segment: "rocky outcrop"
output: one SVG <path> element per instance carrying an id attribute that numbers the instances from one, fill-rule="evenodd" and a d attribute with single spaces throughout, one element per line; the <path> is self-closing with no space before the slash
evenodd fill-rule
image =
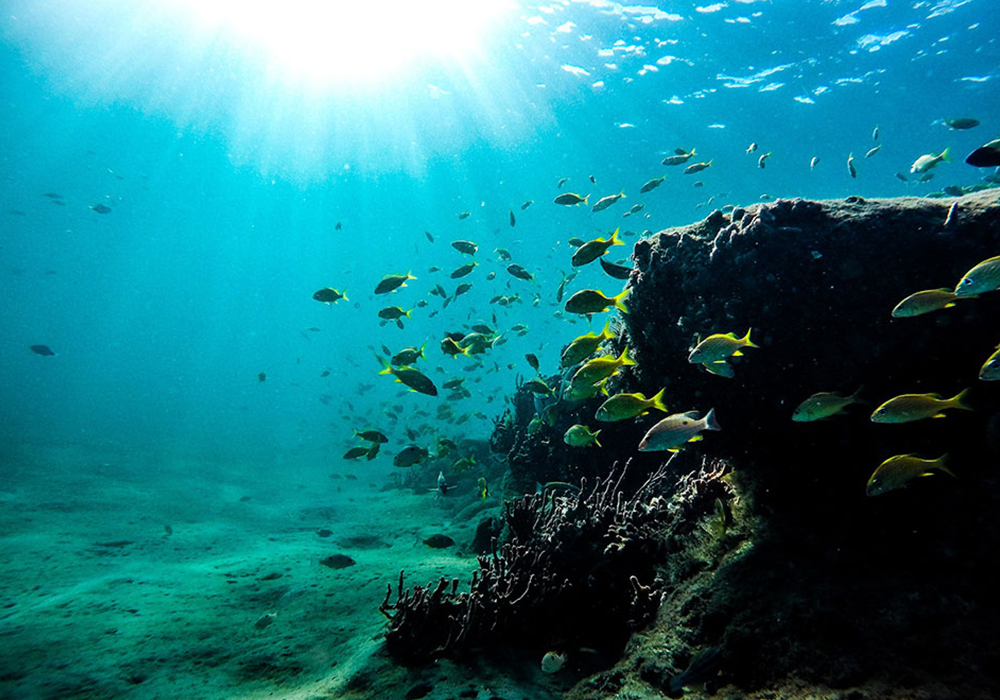
<path id="1" fill-rule="evenodd" d="M 695 568 L 679 556 L 663 570 L 668 586 L 655 624 L 633 638 L 623 660 L 614 669 L 581 682 L 570 695 L 579 698 L 678 692 L 670 683 L 702 648 L 718 649 L 717 670 L 708 690 L 726 686 L 729 698 L 772 690 L 788 697 L 838 691 L 852 697 L 1000 697 L 1000 651 L 992 641 L 1000 619 L 994 558 L 1000 539 L 1000 387 L 977 379 L 978 370 L 1000 340 L 1000 291 L 916 318 L 892 318 L 891 311 L 901 299 L 919 290 L 953 286 L 976 262 L 1000 254 L 1000 207 L 995 189 L 953 199 L 782 201 L 713 214 L 698 224 L 664 231 L 636 244 L 625 332 L 616 344 L 630 346 L 639 364 L 620 376 L 619 389 L 654 392 L 663 385 L 671 411 L 715 409 L 722 430 L 689 448 L 731 464 L 755 523 L 753 542 L 734 555 Z M 935 392 L 951 396 L 968 387 L 973 412 L 899 425 L 874 424 L 869 417 L 875 405 L 902 393 Z M 865 496 L 866 480 L 884 459 L 905 452 L 933 458 L 947 452 L 958 479 L 937 475 L 875 498 Z M 758 346 L 735 359 L 732 379 L 709 374 L 686 359 L 698 336 L 734 331 L 741 337 L 751 327 Z M 820 391 L 855 392 L 860 386 L 868 402 L 824 422 L 792 423 L 791 412 L 802 400 Z M 606 442 L 634 446 L 648 424 L 621 426 Z"/>

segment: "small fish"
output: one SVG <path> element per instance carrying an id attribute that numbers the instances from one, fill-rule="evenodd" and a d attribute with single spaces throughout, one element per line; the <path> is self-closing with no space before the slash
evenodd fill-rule
<path id="1" fill-rule="evenodd" d="M 966 297 L 1000 289 L 1000 255 L 980 262 L 963 275 L 954 291 L 957 296 Z"/>
<path id="2" fill-rule="evenodd" d="M 394 368 L 381 358 L 378 358 L 385 368 L 378 374 L 391 374 L 397 382 L 401 383 L 409 387 L 416 392 L 432 396 L 437 396 L 437 389 L 433 383 L 428 377 L 418 370 L 412 367 L 406 366 L 398 368 Z"/>
<path id="3" fill-rule="evenodd" d="M 41 356 L 55 356 L 56 354 L 49 346 L 40 344 L 38 345 L 32 345 L 28 348 L 34 353 Z"/>
<path id="4" fill-rule="evenodd" d="M 573 375 L 571 383 L 581 385 L 594 385 L 615 374 L 621 367 L 636 365 L 636 361 L 628 356 L 628 345 L 617 358 L 612 355 L 607 355 L 589 360 L 582 365 Z"/>
<path id="5" fill-rule="evenodd" d="M 511 227 L 515 227 L 516 223 L 516 219 L 513 210 L 509 210 L 509 223 Z"/>
<path id="6" fill-rule="evenodd" d="M 536 377 L 531 379 L 524 383 L 524 388 L 525 388 L 532 393 L 545 396 L 552 394 L 552 390 L 544 380 Z"/>
<path id="7" fill-rule="evenodd" d="M 867 151 L 864 157 L 867 159 L 875 155 L 881 149 L 882 145 L 877 145 Z"/>
<path id="8" fill-rule="evenodd" d="M 705 430 L 721 430 L 714 413 L 714 409 L 710 409 L 704 417 L 699 419 L 697 410 L 669 416 L 661 420 L 648 431 L 642 439 L 638 447 L 639 451 L 666 451 L 677 452 L 685 443 L 702 440 L 701 432 Z"/>
<path id="9" fill-rule="evenodd" d="M 432 549 L 443 549 L 454 545 L 455 541 L 449 536 L 441 534 L 435 534 L 423 540 L 423 544 Z"/>
<path id="10" fill-rule="evenodd" d="M 473 283 L 462 283 L 457 287 L 453 297 L 457 297 L 469 291 L 473 287 Z"/>
<path id="11" fill-rule="evenodd" d="M 542 672 L 549 674 L 555 673 L 561 670 L 565 664 L 567 660 L 566 654 L 553 651 L 549 651 L 544 654 L 541 661 L 541 668 Z"/>
<path id="12" fill-rule="evenodd" d="M 885 402 L 874 411 L 871 417 L 872 422 L 898 424 L 930 418 L 944 417 L 943 411 L 954 408 L 969 411 L 974 410 L 964 403 L 969 390 L 965 389 L 951 399 L 944 399 L 938 394 L 906 394 L 895 397 Z"/>
<path id="13" fill-rule="evenodd" d="M 624 394 L 618 394 L 607 399 L 598 409 L 595 415 L 596 420 L 604 422 L 613 422 L 625 420 L 647 414 L 652 408 L 666 413 L 668 410 L 663 402 L 664 389 L 662 389 L 650 399 L 646 399 L 642 393 Z"/>
<path id="14" fill-rule="evenodd" d="M 711 167 L 713 160 L 709 160 L 711 161 L 696 163 L 686 167 L 683 174 L 693 174 L 701 171 Z"/>
<path id="15" fill-rule="evenodd" d="M 585 241 L 578 237 L 571 237 L 567 242 L 569 245 L 577 248 L 584 245 Z"/>
<path id="16" fill-rule="evenodd" d="M 369 447 L 363 446 L 357 446 L 359 447 L 354 447 L 349 450 L 343 455 L 343 459 L 347 460 L 360 459 L 358 458 L 368 455 Z"/>
<path id="17" fill-rule="evenodd" d="M 933 475 L 935 470 L 957 478 L 955 474 L 945 464 L 948 456 L 944 455 L 935 460 L 922 459 L 913 454 L 906 454 L 891 457 L 880 464 L 868 481 L 866 488 L 866 496 L 877 496 L 893 490 L 904 488 L 913 480 L 920 477 Z"/>
<path id="18" fill-rule="evenodd" d="M 535 202 L 532 200 L 527 200 L 520 207 L 522 211 L 525 210 Z"/>
<path id="19" fill-rule="evenodd" d="M 461 473 L 467 470 L 476 464 L 476 461 L 474 457 L 462 457 L 453 462 L 451 469 L 456 473 Z"/>
<path id="20" fill-rule="evenodd" d="M 448 390 L 458 389 L 465 380 L 465 378 L 453 378 L 443 383 L 443 387 Z"/>
<path id="21" fill-rule="evenodd" d="M 489 495 L 489 491 L 487 482 L 485 477 L 479 477 L 477 484 L 478 489 L 480 497 L 482 502 L 486 502 L 485 501 Z"/>
<path id="22" fill-rule="evenodd" d="M 505 249 L 501 248 L 497 248 L 493 251 L 497 253 L 498 260 L 503 261 L 507 261 L 511 260 L 511 256 L 510 252 Z"/>
<path id="23" fill-rule="evenodd" d="M 760 348 L 750 340 L 750 329 L 743 338 L 739 338 L 732 332 L 724 334 L 713 334 L 698 343 L 689 355 L 688 362 L 694 364 L 707 364 L 725 361 L 730 357 L 742 355 L 741 349 L 745 347 Z"/>
<path id="24" fill-rule="evenodd" d="M 567 301 L 564 308 L 567 312 L 584 315 L 586 314 L 601 313 L 613 306 L 624 312 L 628 311 L 623 302 L 629 294 L 629 289 L 627 288 L 614 297 L 608 298 L 599 290 L 587 289 L 581 290 L 573 294 Z"/>
<path id="25" fill-rule="evenodd" d="M 419 463 L 429 457 L 429 451 L 425 448 L 414 445 L 409 445 L 394 456 L 393 461 L 394 467 L 409 467 Z"/>
<path id="26" fill-rule="evenodd" d="M 606 323 L 601 333 L 597 334 L 590 332 L 575 339 L 562 351 L 560 366 L 564 368 L 573 366 L 583 361 L 595 352 L 603 341 L 614 339 L 614 335 L 610 333 L 609 324 Z"/>
<path id="27" fill-rule="evenodd" d="M 793 411 L 792 418 L 793 422 L 811 422 L 826 419 L 835 415 L 844 414 L 847 406 L 860 402 L 859 396 L 861 388 L 853 394 L 846 397 L 834 392 L 821 392 L 814 394 L 805 400 Z"/>
<path id="28" fill-rule="evenodd" d="M 375 294 L 383 294 L 395 291 L 397 288 L 406 286 L 406 280 L 417 279 L 408 272 L 404 275 L 385 275 L 376 287 L 374 291 Z"/>
<path id="29" fill-rule="evenodd" d="M 857 172 L 854 163 L 853 153 L 850 153 L 847 162 L 847 166 L 849 174 L 853 178 L 857 178 Z"/>
<path id="30" fill-rule="evenodd" d="M 380 310 L 378 313 L 378 317 L 386 320 L 396 320 L 404 317 L 406 318 L 410 318 L 410 311 L 404 311 L 401 307 L 395 306 L 390 306 Z"/>
<path id="31" fill-rule="evenodd" d="M 873 130 L 872 135 L 873 142 L 874 141 L 878 141 L 879 137 L 879 127 L 876 125 Z"/>
<path id="32" fill-rule="evenodd" d="M 434 237 L 431 232 L 425 230 L 424 233 L 429 242 L 434 243 L 435 241 Z"/>
<path id="33" fill-rule="evenodd" d="M 558 181 L 557 185 L 557 189 L 561 189 L 561 188 L 568 180 L 568 178 L 562 178 Z"/>
<path id="34" fill-rule="evenodd" d="M 596 180 L 594 175 L 589 175 L 589 180 L 594 184 L 596 184 Z"/>
<path id="35" fill-rule="evenodd" d="M 458 216 L 459 220 L 463 220 L 467 218 L 471 215 L 471 211 L 463 211 L 458 214 Z"/>
<path id="36" fill-rule="evenodd" d="M 459 251 L 461 254 L 474 255 L 478 252 L 478 245 L 473 242 L 464 240 L 460 240 L 452 242 L 452 247 Z"/>
<path id="37" fill-rule="evenodd" d="M 371 429 L 362 431 L 354 430 L 354 436 L 366 441 L 378 444 L 384 444 L 388 442 L 388 439 L 386 435 L 377 429 Z"/>
<path id="38" fill-rule="evenodd" d="M 604 255 L 611 246 L 616 245 L 625 245 L 617 236 L 619 229 L 616 229 L 610 238 L 597 238 L 587 242 L 577 248 L 572 257 L 571 263 L 573 267 L 580 267 L 589 263 Z"/>
<path id="39" fill-rule="evenodd" d="M 813 157 L 810 161 L 810 170 L 814 169 L 818 165 L 820 161 L 820 157 Z"/>
<path id="40" fill-rule="evenodd" d="M 341 231 L 342 229 L 342 223 L 339 221 L 338 221 L 335 226 L 335 230 L 337 231 Z"/>
<path id="41" fill-rule="evenodd" d="M 646 193 L 651 191 L 656 188 L 666 180 L 665 176 L 661 176 L 663 177 L 653 178 L 644 183 L 640 189 L 640 193 Z"/>
<path id="42" fill-rule="evenodd" d="M 674 150 L 674 154 L 668 156 L 663 159 L 661 164 L 667 166 L 677 166 L 685 163 L 696 154 L 695 148 L 689 152 L 685 152 L 683 149 L 679 148 Z"/>
<path id="43" fill-rule="evenodd" d="M 934 153 L 925 154 L 917 158 L 912 165 L 909 172 L 912 174 L 919 173 L 924 173 L 936 167 L 941 161 L 950 162 L 949 154 L 951 149 L 947 148 L 939 154 L 932 154 Z"/>
<path id="44" fill-rule="evenodd" d="M 1000 139 L 996 139 L 980 147 L 971 152 L 966 158 L 965 162 L 970 165 L 976 167 L 1000 167 Z"/>
<path id="45" fill-rule="evenodd" d="M 953 130 L 966 130 L 974 128 L 980 124 L 978 120 L 971 118 L 957 118 L 955 119 L 943 120 L 941 123 Z"/>
<path id="46" fill-rule="evenodd" d="M 761 155 L 758 160 L 758 167 L 763 170 L 766 166 L 766 161 L 772 154 L 770 151 Z"/>
<path id="47" fill-rule="evenodd" d="M 907 182 L 910 180 L 909 179 L 906 174 L 905 174 L 901 172 L 895 172 L 895 177 L 903 182 Z"/>
<path id="48" fill-rule="evenodd" d="M 945 308 L 954 307 L 957 299 L 964 298 L 977 298 L 976 296 L 964 297 L 946 288 L 928 290 L 917 292 L 908 296 L 898 303 L 892 311 L 890 316 L 897 318 L 915 317 Z"/>
<path id="49" fill-rule="evenodd" d="M 262 372 L 258 374 L 258 381 L 262 383 L 266 381 L 266 373 Z"/>
<path id="50" fill-rule="evenodd" d="M 478 262 L 473 261 L 454 270 L 450 275 L 451 279 L 456 279 L 464 277 L 471 273 L 478 264 Z"/>
<path id="51" fill-rule="evenodd" d="M 536 372 L 539 371 L 540 365 L 537 356 L 532 353 L 526 353 L 525 358 L 528 363 Z"/>
<path id="52" fill-rule="evenodd" d="M 554 199 L 554 203 L 566 206 L 574 206 L 582 203 L 587 204 L 588 203 L 589 195 L 582 197 L 574 193 L 565 193 L 558 196 Z"/>
<path id="53" fill-rule="evenodd" d="M 98 203 L 89 207 L 95 212 L 103 215 L 111 213 L 112 209 L 107 206 L 103 204 Z"/>
<path id="54" fill-rule="evenodd" d="M 756 142 L 752 142 L 746 150 L 746 154 L 751 154 L 758 150 L 758 145 Z"/>
<path id="55" fill-rule="evenodd" d="M 599 262 L 605 273 L 615 279 L 624 280 L 628 279 L 631 274 L 633 268 L 615 264 L 607 261 L 604 257 L 600 257 Z"/>
<path id="56" fill-rule="evenodd" d="M 592 431 L 586 426 L 580 424 L 576 424 L 567 429 L 564 435 L 564 442 L 573 447 L 587 447 L 592 445 L 601 446 L 597 438 L 601 430 Z"/>
<path id="57" fill-rule="evenodd" d="M 623 218 L 625 218 L 635 214 L 642 210 L 644 208 L 644 204 L 638 203 L 631 207 L 628 211 L 623 214 Z"/>
<path id="58" fill-rule="evenodd" d="M 606 209 L 617 202 L 617 201 L 626 196 L 623 190 L 619 194 L 602 197 L 592 208 L 592 212 L 595 213 Z"/>
<path id="59" fill-rule="evenodd" d="M 1000 345 L 998 345 L 995 352 L 985 361 L 979 372 L 978 378 L 983 381 L 996 381 L 1000 380 Z"/>
<path id="60" fill-rule="evenodd" d="M 441 349 L 444 354 L 451 357 L 455 357 L 459 355 L 469 356 L 469 352 L 458 344 L 455 340 L 449 337 L 445 337 L 441 342 Z"/>
<path id="61" fill-rule="evenodd" d="M 506 269 L 513 276 L 526 281 L 534 281 L 534 275 L 529 272 L 524 268 L 522 266 L 512 262 Z"/>

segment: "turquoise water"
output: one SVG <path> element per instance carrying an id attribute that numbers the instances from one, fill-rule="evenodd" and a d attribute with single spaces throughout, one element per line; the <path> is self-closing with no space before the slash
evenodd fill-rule
<path id="1" fill-rule="evenodd" d="M 996 136 L 999 13 L 987 2 L 890 2 L 755 2 L 661 5 L 661 12 L 602 3 L 503 6 L 466 56 L 412 62 L 364 85 L 313 85 L 267 75 L 266 56 L 224 33 L 194 33 L 180 16 L 106 3 L 87 9 L 68 3 L 8 3 L 3 16 L 2 74 L 4 178 L 2 188 L 2 431 L 6 440 L 110 440 L 158 449 L 272 452 L 307 445 L 321 453 L 367 423 L 383 423 L 380 404 L 397 396 L 366 348 L 428 344 L 428 367 L 441 366 L 449 377 L 464 362 L 443 357 L 436 348 L 444 331 L 496 316 L 500 331 L 519 321 L 532 329 L 488 355 L 473 397 L 458 409 L 497 415 L 500 405 L 484 399 L 511 389 L 529 351 L 551 365 L 561 344 L 583 331 L 553 317 L 555 288 L 569 266 L 566 239 L 606 233 L 618 225 L 639 232 L 690 222 L 725 203 L 744 204 L 772 197 L 896 196 L 973 183 L 984 174 L 959 162 L 967 151 Z M 448 243 L 471 239 L 481 246 L 471 292 L 431 319 L 441 300 L 426 294 L 440 280 L 450 294 L 456 285 L 446 274 L 464 259 Z M 418 277 L 390 300 L 406 309 L 428 298 L 403 331 L 376 323 L 383 300 L 370 294 L 383 274 L 409 271 Z M 924 185 L 896 180 L 919 155 L 947 147 L 958 157 Z M 603 213 L 551 204 L 561 178 L 565 189 L 596 198 L 624 190 L 628 197 Z M 697 176 L 658 164 L 675 147 L 693 148 L 713 166 Z M 491 251 L 502 246 L 538 278 L 538 286 L 510 278 Z M 310 297 L 325 285 L 345 289 L 351 302 L 328 308 Z M 595 266 L 583 270 L 572 287 L 615 288 Z M 935 121 L 966 116 L 983 121 L 975 130 L 953 131 Z M 525 303 L 504 309 L 487 302 L 498 293 L 520 293 Z M 641 197 L 639 185 L 665 173 L 663 186 Z M 40 358 L 27 348 L 42 342 L 59 355 Z M 435 403 L 416 394 L 404 399 L 406 409 Z M 859 178 L 847 176 L 847 153 L 854 152 Z M 487 433 L 490 422 L 474 418 L 466 428 Z M 629 220 L 620 217 L 635 202 L 646 208 Z M 113 210 L 102 216 L 89 207 L 101 202 Z M 359 398 L 357 386 L 371 383 L 377 388 Z M 883 149 L 867 161 L 863 153 L 881 143 Z M 385 50 L 376 43 L 355 58 Z M 773 152 L 762 171 L 756 157 Z M 379 21 L 367 29 L 377 41 Z"/>

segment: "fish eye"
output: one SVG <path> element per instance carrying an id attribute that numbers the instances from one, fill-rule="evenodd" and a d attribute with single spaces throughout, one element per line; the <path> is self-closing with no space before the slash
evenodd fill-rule
<path id="1" fill-rule="evenodd" d="M 967 278 L 963 280 L 962 279 L 962 284 L 967 286 L 973 283 L 973 281 L 971 278 Z"/>

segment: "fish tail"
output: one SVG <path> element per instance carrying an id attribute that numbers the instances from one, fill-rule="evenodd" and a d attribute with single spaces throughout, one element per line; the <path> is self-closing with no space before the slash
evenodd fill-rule
<path id="1" fill-rule="evenodd" d="M 951 162 L 950 155 L 950 148 L 946 147 L 940 154 L 940 159 L 946 162 Z"/>
<path id="2" fill-rule="evenodd" d="M 598 430 L 593 433 L 592 434 L 592 438 L 595 445 L 599 447 L 603 447 L 602 446 L 598 440 L 597 437 L 601 431 L 602 430 Z"/>
<path id="3" fill-rule="evenodd" d="M 696 155 L 696 150 L 697 149 L 693 148 L 692 149 L 690 152 L 690 156 L 692 156 L 692 157 Z"/>
<path id="4" fill-rule="evenodd" d="M 628 311 L 627 307 L 623 303 L 629 294 L 630 290 L 627 288 L 618 295 L 612 298 L 615 307 L 616 307 L 624 313 L 627 313 Z"/>
<path id="5" fill-rule="evenodd" d="M 345 302 L 350 300 L 346 297 L 346 290 L 345 292 L 341 294 L 341 300 L 342 298 Z"/>
<path id="6" fill-rule="evenodd" d="M 705 430 L 721 430 L 721 427 L 718 422 L 715 416 L 714 408 L 709 410 L 704 419 L 705 425 Z"/>
<path id="7" fill-rule="evenodd" d="M 411 309 L 404 312 L 404 316 L 409 319 L 412 318 L 411 315 L 410 315 L 413 310 L 414 309 Z"/>
<path id="8" fill-rule="evenodd" d="M 759 346 L 755 344 L 751 341 L 750 336 L 752 329 L 748 329 L 746 334 L 740 341 L 741 345 L 746 347 L 759 348 Z"/>
<path id="9" fill-rule="evenodd" d="M 636 364 L 635 360 L 629 357 L 628 354 L 629 349 L 627 345 L 626 345 L 618 359 L 621 366 L 637 365 Z"/>
<path id="10" fill-rule="evenodd" d="M 624 190 L 621 190 L 619 194 L 619 198 L 626 198 L 626 196 Z"/>
<path id="11" fill-rule="evenodd" d="M 861 385 L 856 391 L 847 398 L 855 403 L 863 404 L 868 402 L 861 397 L 864 390 L 864 385 Z"/>
<path id="12" fill-rule="evenodd" d="M 951 407 L 963 410 L 971 411 L 975 410 L 969 406 L 967 402 L 967 396 L 971 389 L 967 388 L 948 401 Z"/>
<path id="13" fill-rule="evenodd" d="M 621 228 L 616 228 L 616 229 L 609 240 L 609 245 L 624 245 L 624 243 L 617 235 L 620 229 Z"/>
<path id="14" fill-rule="evenodd" d="M 665 389 L 661 389 L 658 393 L 653 396 L 650 400 L 652 403 L 652 407 L 662 411 L 666 413 L 669 411 L 663 401 L 663 396 Z"/>
<path id="15" fill-rule="evenodd" d="M 938 470 L 951 476 L 954 478 L 958 478 L 956 474 L 948 467 L 946 465 L 949 457 L 948 453 L 941 456 L 941 457 L 934 461 L 934 467 Z"/>
<path id="16" fill-rule="evenodd" d="M 707 162 L 706 167 L 710 167 L 712 164 L 714 159 L 711 159 Z"/>

